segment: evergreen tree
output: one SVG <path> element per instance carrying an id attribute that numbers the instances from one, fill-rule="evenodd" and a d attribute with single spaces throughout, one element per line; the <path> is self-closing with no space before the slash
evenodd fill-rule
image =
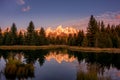
<path id="1" fill-rule="evenodd" d="M 72 34 L 69 34 L 68 38 L 67 42 L 68 40 L 68 45 L 70 45 L 71 47 L 72 43 Z"/>
<path id="2" fill-rule="evenodd" d="M 27 29 L 28 34 L 30 34 L 34 33 L 34 28 L 35 30 L 34 23 L 31 21 L 29 24 L 28 28 Z"/>
<path id="3" fill-rule="evenodd" d="M 111 28 L 110 29 L 110 24 L 108 24 L 106 29 L 104 30 L 109 34 L 110 34 Z"/>
<path id="4" fill-rule="evenodd" d="M 17 28 L 15 24 L 16 23 L 13 23 L 10 31 L 11 41 L 11 45 L 16 45 L 17 43 Z"/>
<path id="5" fill-rule="evenodd" d="M 23 45 L 24 43 L 24 36 L 22 32 L 20 30 L 18 37 L 17 44 L 19 45 Z"/>
<path id="6" fill-rule="evenodd" d="M 41 27 L 39 34 L 39 39 L 40 43 L 38 44 L 43 45 L 49 44 L 48 43 L 48 41 L 47 40 L 45 31 L 43 27 Z"/>
<path id="7" fill-rule="evenodd" d="M 105 26 L 103 20 L 101 23 L 101 32 L 105 32 Z"/>
<path id="8" fill-rule="evenodd" d="M 78 46 L 82 46 L 82 45 L 84 38 L 84 34 L 83 30 L 81 31 L 79 31 L 76 39 L 76 42 Z"/>
<path id="9" fill-rule="evenodd" d="M 82 45 L 84 47 L 88 47 L 88 40 L 86 36 L 85 36 L 83 40 Z"/>
<path id="10" fill-rule="evenodd" d="M 117 40 L 118 44 L 117 42 L 117 47 L 120 48 L 120 25 L 118 25 L 115 27 L 115 31 L 117 35 L 116 36 Z"/>
<path id="11" fill-rule="evenodd" d="M 98 47 L 103 48 L 111 48 L 112 46 L 112 42 L 110 37 L 109 34 L 104 32 L 105 33 L 101 32 L 99 35 L 98 42 L 98 44 L 99 42 Z"/>
<path id="12" fill-rule="evenodd" d="M 35 40 L 36 40 L 34 35 L 35 33 L 34 27 L 35 28 L 33 23 L 32 20 L 29 24 L 29 25 L 27 29 L 27 33 L 25 39 L 26 37 L 26 41 L 27 45 L 35 45 Z"/>
<path id="13" fill-rule="evenodd" d="M 76 36 L 74 35 L 73 37 L 72 34 L 69 34 L 68 39 L 68 45 L 73 46 L 76 44 L 76 39 L 75 41 L 76 37 L 75 39 Z"/>
<path id="14" fill-rule="evenodd" d="M 119 38 L 117 33 L 114 29 L 114 32 L 112 34 L 112 38 L 111 36 L 112 40 L 113 48 L 119 48 L 120 46 L 120 38 Z"/>
<path id="15" fill-rule="evenodd" d="M 35 44 L 37 47 L 40 43 L 40 40 L 38 31 L 35 31 L 34 35 L 35 39 Z"/>
<path id="16" fill-rule="evenodd" d="M 96 41 L 95 43 L 96 39 L 96 34 L 98 30 L 98 27 L 97 22 L 93 15 L 91 15 L 89 23 L 88 22 L 87 32 L 88 46 L 93 47 L 95 47 L 96 43 L 95 45 Z"/>
<path id="17" fill-rule="evenodd" d="M 3 44 L 6 45 L 10 45 L 11 41 L 11 37 L 10 33 L 9 28 L 7 28 L 4 33 L 3 36 Z"/>
<path id="18" fill-rule="evenodd" d="M 2 29 L 0 27 L 0 45 L 3 45 L 3 40 Z"/>
<path id="19" fill-rule="evenodd" d="M 106 29 L 103 21 L 102 21 L 100 25 L 100 31 L 98 37 L 98 47 L 105 48 L 109 47 L 110 49 L 112 46 L 112 41 L 110 35 L 110 26 L 108 25 Z"/>

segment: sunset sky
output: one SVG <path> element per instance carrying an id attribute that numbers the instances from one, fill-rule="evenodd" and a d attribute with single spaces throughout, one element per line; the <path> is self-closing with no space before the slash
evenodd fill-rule
<path id="1" fill-rule="evenodd" d="M 114 16 L 114 19 L 120 21 L 120 0 L 0 0 L 0 25 L 2 28 L 6 27 L 11 26 L 13 22 L 15 22 L 18 28 L 27 28 L 28 25 L 31 20 L 33 21 L 36 27 L 41 27 L 55 26 L 63 24 L 63 25 L 73 21 L 79 21 L 88 17 L 93 14 L 94 16 L 98 16 L 104 19 L 110 17 L 113 18 Z M 105 18 L 104 17 L 105 15 Z"/>

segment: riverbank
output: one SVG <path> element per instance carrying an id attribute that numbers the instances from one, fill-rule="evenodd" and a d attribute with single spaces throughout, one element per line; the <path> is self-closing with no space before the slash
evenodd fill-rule
<path id="1" fill-rule="evenodd" d="M 54 49 L 63 48 L 67 48 L 67 46 L 65 45 L 51 45 L 37 46 L 32 46 L 20 45 L 16 45 L 14 46 L 0 46 L 0 49 L 3 50 L 33 50 L 46 49 Z"/>
<path id="2" fill-rule="evenodd" d="M 25 46 L 17 45 L 15 46 L 0 46 L 0 49 L 3 50 L 33 50 L 46 49 L 67 49 L 72 51 L 76 51 L 87 52 L 97 52 L 97 53 L 101 52 L 114 53 L 120 53 L 120 48 L 98 48 L 84 47 L 73 46 L 61 45 L 51 45 L 37 46 Z"/>
<path id="3" fill-rule="evenodd" d="M 69 46 L 68 49 L 72 51 L 76 51 L 87 52 L 94 52 L 98 53 L 102 52 L 109 53 L 120 53 L 120 48 L 97 48 L 85 47 L 81 47 L 73 46 Z"/>

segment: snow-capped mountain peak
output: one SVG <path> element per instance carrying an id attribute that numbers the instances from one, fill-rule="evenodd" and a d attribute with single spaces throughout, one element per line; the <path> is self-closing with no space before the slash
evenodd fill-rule
<path id="1" fill-rule="evenodd" d="M 66 35 L 77 33 L 77 30 L 75 28 L 69 27 L 65 27 L 65 28 L 61 25 L 60 25 L 55 29 L 51 29 L 50 27 L 46 29 L 46 33 L 47 37 L 49 35 L 59 36 L 63 34 Z"/>

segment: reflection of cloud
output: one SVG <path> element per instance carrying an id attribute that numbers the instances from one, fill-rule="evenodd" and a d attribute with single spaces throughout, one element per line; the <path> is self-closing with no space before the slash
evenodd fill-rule
<path id="1" fill-rule="evenodd" d="M 25 12 L 29 11 L 31 9 L 30 6 L 28 6 L 21 9 L 23 10 L 21 11 Z"/>
<path id="2" fill-rule="evenodd" d="M 25 1 L 23 0 L 17 0 L 17 3 L 21 5 L 25 4 Z"/>

